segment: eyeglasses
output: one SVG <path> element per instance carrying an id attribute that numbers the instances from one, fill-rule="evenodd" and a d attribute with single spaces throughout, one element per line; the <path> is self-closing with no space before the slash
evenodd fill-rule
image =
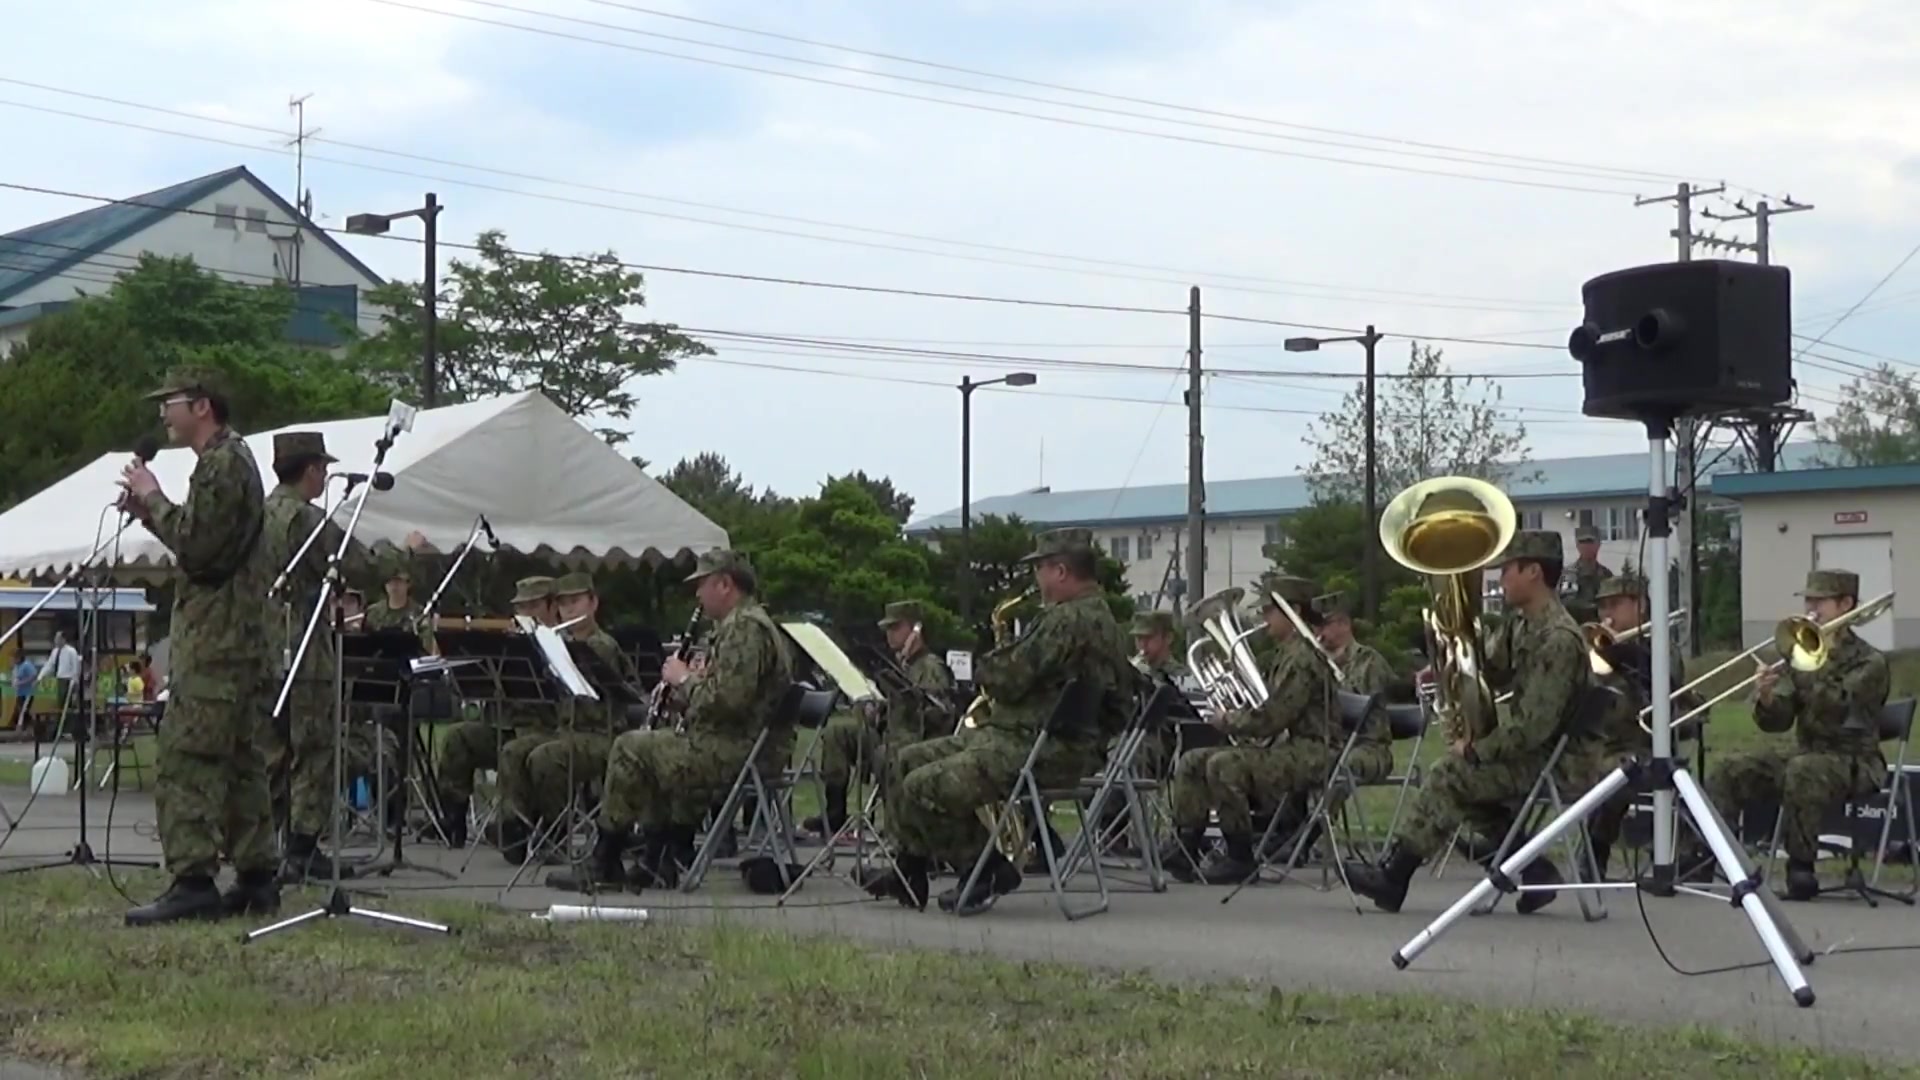
<path id="1" fill-rule="evenodd" d="M 189 404 L 200 399 L 195 395 L 179 395 L 159 401 L 159 411 L 163 413 L 172 406 Z"/>

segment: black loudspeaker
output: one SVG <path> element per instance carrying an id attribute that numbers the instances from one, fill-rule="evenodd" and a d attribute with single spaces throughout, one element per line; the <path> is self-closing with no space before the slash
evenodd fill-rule
<path id="1" fill-rule="evenodd" d="M 1595 277 L 1583 285 L 1584 323 L 1570 335 L 1568 350 L 1583 366 L 1585 416 L 1643 420 L 1718 413 L 1785 403 L 1792 397 L 1790 274 L 1785 267 L 1702 259 L 1632 268 Z"/>

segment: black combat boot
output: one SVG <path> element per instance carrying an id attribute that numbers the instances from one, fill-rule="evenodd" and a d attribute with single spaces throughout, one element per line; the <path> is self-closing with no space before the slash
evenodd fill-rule
<path id="1" fill-rule="evenodd" d="M 1565 881 L 1556 865 L 1548 858 L 1542 855 L 1527 865 L 1521 875 L 1521 884 L 1528 886 L 1544 886 L 1561 884 Z M 1545 907 L 1557 898 L 1557 890 L 1524 891 L 1517 894 L 1516 911 L 1520 914 L 1529 914 Z"/>
<path id="2" fill-rule="evenodd" d="M 618 889 L 625 886 L 628 879 L 623 857 L 627 839 L 623 831 L 602 828 L 597 834 L 593 851 L 586 862 L 580 867 L 554 871 L 547 876 L 545 882 L 548 887 L 565 891 L 591 893 L 606 888 Z"/>
<path id="3" fill-rule="evenodd" d="M 1594 866 L 1598 869 L 1599 881 L 1605 881 L 1607 873 L 1611 850 L 1610 842 L 1595 841 L 1591 845 Z M 1583 865 L 1580 869 L 1583 876 L 1586 869 Z"/>
<path id="4" fill-rule="evenodd" d="M 804 829 L 825 839 L 834 836 L 847 821 L 848 786 L 844 785 L 825 787 L 823 814 L 807 818 L 801 825 Z"/>
<path id="5" fill-rule="evenodd" d="M 963 900 L 960 889 L 965 885 L 964 877 L 958 885 L 942 893 L 938 899 L 939 907 L 945 911 L 967 914 L 989 910 L 999 897 L 1016 890 L 1021 883 L 1022 877 L 1018 869 L 998 849 L 990 849 L 986 863 L 974 885 Z"/>
<path id="6" fill-rule="evenodd" d="M 443 804 L 437 822 L 438 828 L 445 838 L 449 849 L 457 850 L 465 847 L 468 839 L 468 826 L 469 804 L 467 799 L 447 799 Z"/>
<path id="7" fill-rule="evenodd" d="M 280 885 L 273 869 L 239 871 L 236 882 L 221 896 L 223 913 L 229 916 L 248 915 L 274 915 L 280 910 Z"/>
<path id="8" fill-rule="evenodd" d="M 697 827 L 689 825 L 674 825 L 667 828 L 664 834 L 664 848 L 656 870 L 656 875 L 664 888 L 678 887 L 683 873 L 691 869 L 698 854 L 696 839 Z"/>
<path id="9" fill-rule="evenodd" d="M 185 920 L 216 920 L 225 914 L 223 898 L 210 875 L 176 876 L 166 892 L 152 903 L 129 910 L 124 917 L 127 926 L 150 926 Z"/>
<path id="10" fill-rule="evenodd" d="M 1814 862 L 1790 858 L 1787 863 L 1786 880 L 1786 889 L 1783 899 L 1800 902 L 1815 900 L 1819 894 L 1820 886 Z"/>
<path id="11" fill-rule="evenodd" d="M 1204 828 L 1178 828 L 1171 839 L 1164 845 L 1159 854 L 1159 861 L 1166 872 L 1176 880 L 1186 883 L 1192 883 L 1198 880 L 1196 865 L 1194 859 L 1204 853 L 1207 846 Z"/>
<path id="12" fill-rule="evenodd" d="M 1344 868 L 1348 883 L 1355 893 L 1370 898 L 1377 909 L 1390 913 L 1398 912 L 1403 904 L 1412 877 L 1425 859 L 1406 850 L 1397 840 L 1391 843 L 1380 864 L 1376 866 L 1361 862 L 1348 862 Z"/>
<path id="13" fill-rule="evenodd" d="M 310 879 L 318 880 L 330 878 L 333 868 L 331 856 L 321 850 L 315 837 L 296 833 L 288 836 L 278 875 L 279 883 L 285 885 L 296 885 Z"/>
<path id="14" fill-rule="evenodd" d="M 533 830 L 516 816 L 509 813 L 499 824 L 500 851 L 505 861 L 516 866 L 525 862 L 528 854 L 528 845 Z"/>
<path id="15" fill-rule="evenodd" d="M 926 857 L 902 853 L 896 857 L 891 867 L 870 866 L 862 875 L 861 886 L 876 899 L 893 898 L 902 906 L 924 911 L 929 893 L 929 873 L 931 860 Z"/>
<path id="16" fill-rule="evenodd" d="M 1248 832 L 1223 835 L 1225 851 L 1210 858 L 1200 870 L 1201 880 L 1208 884 L 1221 885 L 1238 884 L 1247 880 L 1256 872 L 1258 865 L 1253 849 L 1253 838 Z"/>
<path id="17" fill-rule="evenodd" d="M 1049 873 L 1046 853 L 1042 848 L 1042 829 L 1046 839 L 1051 845 L 1056 859 L 1064 858 L 1068 846 L 1050 823 L 1043 823 L 1032 831 L 1032 851 L 1023 869 L 1026 874 L 1045 875 Z"/>

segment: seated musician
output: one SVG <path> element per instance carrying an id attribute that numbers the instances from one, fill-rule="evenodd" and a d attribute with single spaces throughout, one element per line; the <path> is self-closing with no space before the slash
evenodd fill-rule
<path id="1" fill-rule="evenodd" d="M 336 602 L 339 619 L 344 627 L 349 631 L 364 630 L 366 607 L 364 592 L 357 588 L 345 588 Z"/>
<path id="2" fill-rule="evenodd" d="M 1833 632 L 1825 665 L 1812 672 L 1789 670 L 1784 687 L 1779 666 L 1760 663 L 1754 686 L 1753 708 L 1756 725 L 1765 733 L 1796 732 L 1795 749 L 1768 749 L 1724 756 L 1709 774 L 1707 789 L 1721 816 L 1731 822 L 1749 800 L 1779 800 L 1783 813 L 1781 833 L 1788 860 L 1786 899 L 1801 901 L 1813 899 L 1820 889 L 1815 870 L 1820 819 L 1836 801 L 1876 791 L 1888 773 L 1878 739 L 1879 717 L 1888 699 L 1890 678 L 1886 657 L 1845 626 Z M 1858 575 L 1844 569 L 1810 571 L 1802 594 L 1807 614 L 1824 625 L 1858 605 Z"/>
<path id="3" fill-rule="evenodd" d="M 557 727 L 552 708 L 540 703 L 516 707 L 498 726 L 486 719 L 461 721 L 450 726 L 443 739 L 436 781 L 443 809 L 439 827 L 452 847 L 462 847 L 466 844 L 468 811 L 477 771 L 495 769 L 503 799 L 510 802 L 516 781 L 525 784 L 525 757 Z M 519 579 L 512 602 L 513 613 L 549 627 L 558 623 L 553 594 L 554 579 L 545 575 Z M 499 832 L 502 850 L 509 862 L 522 863 L 529 831 L 527 823 L 511 812 L 499 814 Z M 538 737 L 519 742 L 522 735 Z"/>
<path id="4" fill-rule="evenodd" d="M 924 610 L 920 601 L 904 600 L 887 604 L 879 626 L 905 675 L 923 694 L 904 694 L 885 702 L 884 724 L 878 728 L 857 710 L 838 715 L 823 729 L 820 771 L 824 790 L 824 813 L 806 820 L 804 828 L 830 838 L 847 820 L 847 800 L 855 759 L 863 762 L 869 777 L 881 774 L 882 746 L 888 756 L 911 744 L 951 732 L 954 720 L 933 702 L 951 701 L 954 680 L 945 662 L 926 648 L 922 633 Z"/>
<path id="5" fill-rule="evenodd" d="M 424 607 L 411 596 L 412 569 L 406 559 L 392 561 L 384 583 L 384 597 L 367 609 L 366 621 L 367 629 L 376 631 L 391 630 L 411 630 L 416 628 L 424 613 Z"/>
<path id="6" fill-rule="evenodd" d="M 1322 620 L 1310 603 L 1319 589 L 1307 579 L 1271 573 L 1259 583 L 1259 605 L 1270 637 L 1278 644 L 1266 670 L 1268 698 L 1258 709 L 1226 711 L 1213 717 L 1214 725 L 1234 740 L 1233 744 L 1186 751 L 1175 765 L 1169 798 L 1176 835 L 1161 857 L 1168 872 L 1183 881 L 1202 880 L 1210 884 L 1239 884 L 1255 872 L 1257 865 L 1252 813 L 1255 803 L 1269 813 L 1280 812 L 1291 796 L 1312 792 L 1323 785 L 1337 753 L 1338 723 L 1331 672 L 1312 644 L 1302 637 L 1275 598 L 1286 601 L 1311 630 Z M 1209 811 L 1217 814 L 1226 852 L 1195 868 L 1191 854 L 1204 850 Z"/>
<path id="7" fill-rule="evenodd" d="M 684 730 L 629 731 L 615 738 L 608 756 L 596 845 L 587 868 L 595 884 L 672 887 L 695 856 L 694 835 L 709 811 L 735 781 L 762 729 L 782 722 L 778 711 L 796 676 L 796 666 L 787 637 L 756 598 L 757 576 L 744 555 L 728 549 L 702 554 L 691 576 L 702 611 L 715 623 L 707 665 L 697 673 L 676 656 L 667 658 L 660 677 L 684 700 Z M 759 763 L 764 770 L 776 770 L 791 758 L 794 734 L 790 725 L 770 730 Z M 626 874 L 622 859 L 628 833 L 637 825 L 643 842 L 634 874 Z"/>
<path id="8" fill-rule="evenodd" d="M 893 869 L 868 874 L 867 891 L 923 910 L 928 896 L 928 877 L 936 859 L 967 873 L 992 839 L 977 813 L 983 805 L 998 808 L 1011 790 L 1043 725 L 1054 722 L 1063 691 L 1077 680 L 1079 708 L 1067 710 L 1034 764 L 1035 777 L 1043 787 L 1071 787 L 1102 765 L 1106 741 L 1133 719 L 1138 674 L 1129 665 L 1130 649 L 1096 577 L 1097 560 L 1090 530 L 1079 528 L 1043 532 L 1027 557 L 1044 605 L 1022 636 L 985 654 L 975 665 L 975 683 L 990 700 L 978 727 L 905 747 L 890 764 L 888 782 L 883 786 L 888 826 L 899 849 Z M 958 886 L 939 899 L 943 908 L 981 909 L 1020 885 L 1020 870 L 994 849 L 972 894 L 961 898 Z"/>
<path id="9" fill-rule="evenodd" d="M 1174 655 L 1175 623 L 1171 612 L 1149 611 L 1136 614 L 1133 619 L 1132 634 L 1137 652 L 1133 661 L 1135 668 L 1146 675 L 1155 690 L 1161 684 L 1171 685 L 1185 694 L 1193 679 L 1185 664 Z M 1152 734 L 1142 742 L 1134 763 L 1136 775 L 1145 778 L 1159 779 L 1165 776 L 1173 755 L 1175 741 L 1172 729 Z"/>
<path id="10" fill-rule="evenodd" d="M 1472 825 L 1482 836 L 1502 837 L 1546 762 L 1591 677 L 1588 656 L 1579 628 L 1562 605 L 1557 590 L 1564 557 L 1563 537 L 1554 530 L 1520 530 L 1499 559 L 1500 584 L 1509 615 L 1486 650 L 1484 669 L 1493 689 L 1511 688 L 1514 695 L 1507 715 L 1492 732 L 1475 739 L 1459 736 L 1446 756 L 1432 766 L 1408 815 L 1401 823 L 1379 867 L 1349 862 L 1346 877 L 1354 892 L 1370 897 L 1378 908 L 1391 913 L 1400 909 L 1415 870 L 1443 847 L 1460 824 Z M 1583 792 L 1591 780 L 1586 757 L 1569 748 L 1558 769 L 1565 792 Z M 1547 885 L 1562 880 L 1553 864 L 1544 857 L 1533 860 L 1522 876 L 1524 885 Z M 1516 902 L 1522 914 L 1539 909 L 1554 900 L 1553 892 L 1528 892 Z"/>
<path id="11" fill-rule="evenodd" d="M 1323 613 L 1319 636 L 1330 658 L 1343 675 L 1339 689 L 1350 693 L 1378 697 L 1382 705 L 1404 688 L 1386 659 L 1378 650 L 1355 639 L 1350 602 L 1344 594 L 1331 594 L 1316 600 L 1316 607 Z M 1377 708 L 1366 716 L 1346 765 L 1357 783 L 1377 783 L 1393 771 L 1392 737 L 1384 709 Z"/>

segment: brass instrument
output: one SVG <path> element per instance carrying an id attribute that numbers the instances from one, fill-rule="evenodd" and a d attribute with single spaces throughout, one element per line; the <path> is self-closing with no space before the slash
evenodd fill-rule
<path id="1" fill-rule="evenodd" d="M 1614 666 L 1609 653 L 1617 645 L 1634 639 L 1649 631 L 1652 625 L 1650 619 L 1635 627 L 1616 633 L 1600 622 L 1583 624 L 1580 629 L 1588 651 L 1591 670 L 1596 676 L 1605 677 L 1614 673 Z M 1688 609 L 1682 608 L 1670 613 L 1668 620 L 1670 624 L 1685 617 Z"/>
<path id="2" fill-rule="evenodd" d="M 1038 593 L 1037 585 L 997 604 L 991 613 L 990 618 L 994 639 L 993 647 L 997 649 L 1008 643 L 1012 636 L 1011 617 L 1014 610 Z M 988 695 L 983 692 L 977 692 L 955 729 L 955 734 L 959 734 L 963 729 L 979 727 L 979 721 L 991 706 Z"/>
<path id="3" fill-rule="evenodd" d="M 1210 707 L 1217 713 L 1258 708 L 1267 700 L 1268 692 L 1264 678 L 1247 640 L 1264 629 L 1264 625 L 1242 628 L 1239 622 L 1239 607 L 1245 594 L 1243 589 L 1232 587 L 1208 597 L 1195 606 L 1192 617 L 1199 631 L 1187 649 L 1188 667 L 1206 695 Z"/>
<path id="4" fill-rule="evenodd" d="M 977 807 L 976 814 L 989 833 L 996 848 L 1017 867 L 1022 863 L 1031 841 L 1031 833 L 1018 804 L 1004 820 L 997 819 L 996 804 Z M 1038 593 L 1038 587 L 1034 586 L 994 606 L 990 616 L 996 649 L 1007 644 L 1012 638 L 1012 612 Z M 968 728 L 976 728 L 991 708 L 990 697 L 983 689 L 976 693 L 956 728 L 955 735 Z"/>
<path id="5" fill-rule="evenodd" d="M 1445 476 L 1416 483 L 1397 495 L 1383 511 L 1379 525 L 1380 542 L 1388 555 L 1401 565 L 1426 576 L 1432 603 L 1422 614 L 1429 637 L 1435 681 L 1433 709 L 1450 741 L 1468 743 L 1489 733 L 1498 722 L 1493 696 L 1483 671 L 1482 606 L 1483 570 L 1503 553 L 1517 531 L 1518 517 L 1510 500 L 1495 485 L 1469 477 Z"/>
<path id="6" fill-rule="evenodd" d="M 1840 630 L 1868 622 L 1890 611 L 1895 593 L 1889 591 L 1823 624 L 1806 615 L 1788 616 L 1777 623 L 1772 637 L 1738 654 L 1673 691 L 1671 697 L 1676 700 L 1771 645 L 1780 657 L 1764 668 L 1770 672 L 1786 665 L 1803 672 L 1817 671 L 1826 664 L 1830 656 L 1834 638 Z M 1715 705 L 1757 682 L 1758 671 L 1669 722 L 1673 729 L 1708 711 Z M 1642 729 L 1651 733 L 1652 707 L 1641 709 L 1639 716 Z"/>
<path id="7" fill-rule="evenodd" d="M 1292 605 L 1277 593 L 1269 592 L 1268 597 L 1282 612 L 1291 623 L 1296 633 L 1307 641 L 1307 642 L 1326 664 L 1337 687 L 1344 682 L 1344 673 L 1314 631 L 1299 615 Z"/>

